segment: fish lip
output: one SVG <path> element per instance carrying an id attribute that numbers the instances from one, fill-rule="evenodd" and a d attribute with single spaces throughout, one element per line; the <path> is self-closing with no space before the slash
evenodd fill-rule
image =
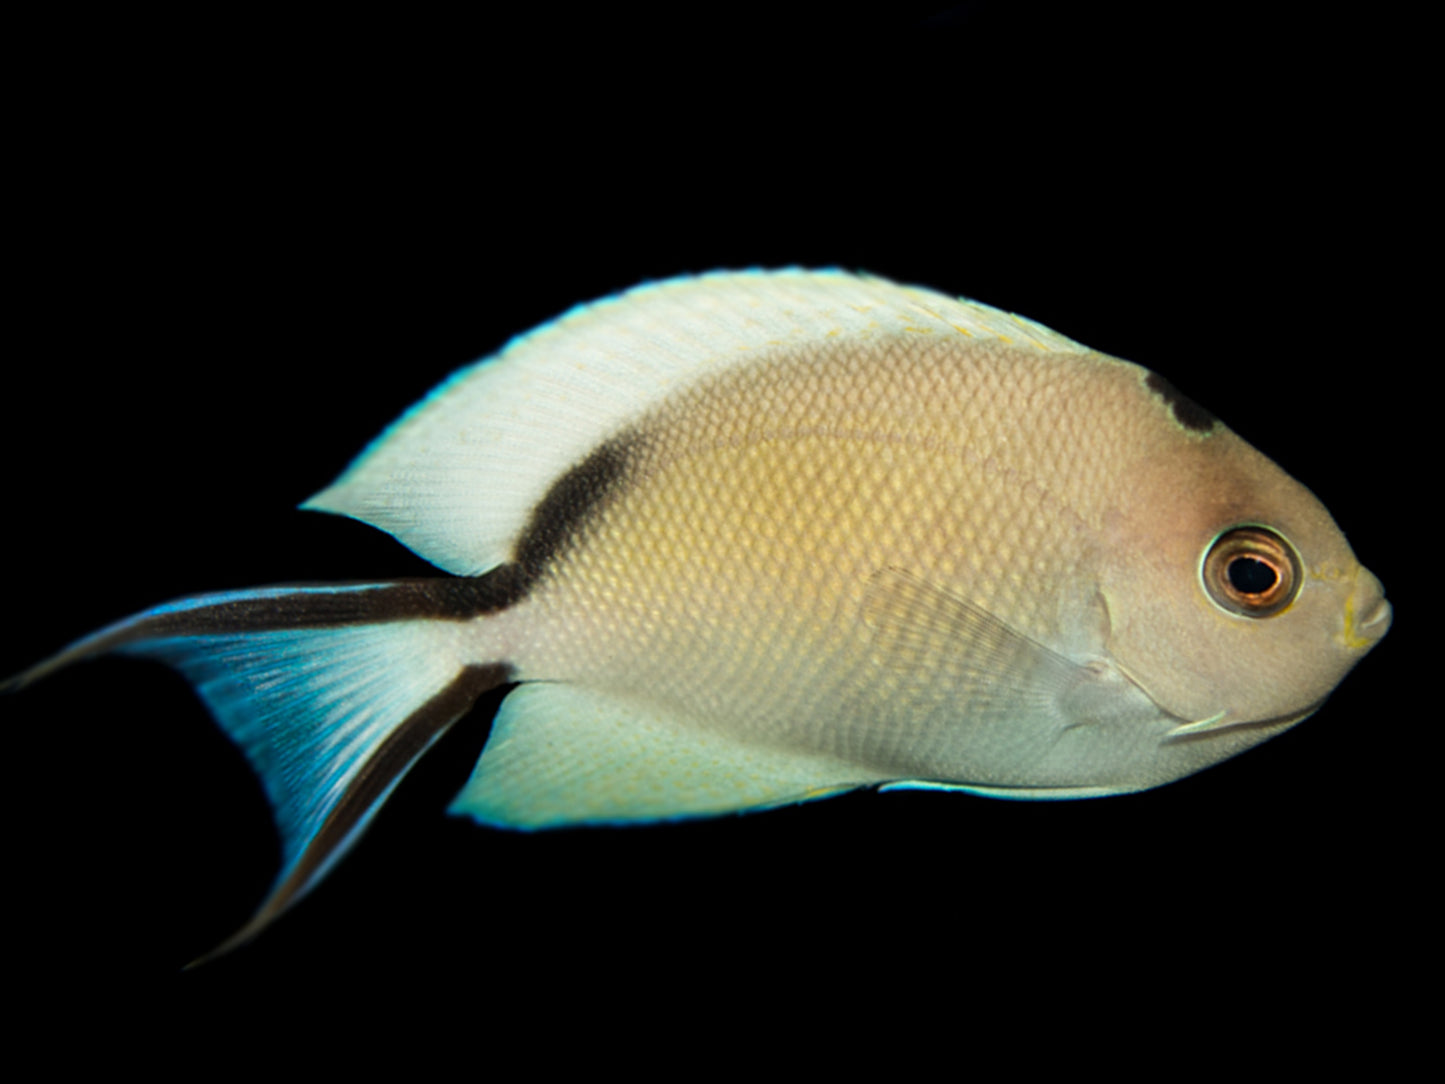
<path id="1" fill-rule="evenodd" d="M 1227 710 L 1201 723 L 1183 723 L 1166 733 L 1161 740 L 1161 745 L 1204 740 L 1225 732 L 1234 732 L 1246 729 L 1287 729 L 1320 709 L 1327 697 L 1323 698 L 1298 711 L 1271 718 L 1256 720 L 1229 720 Z"/>
<path id="2" fill-rule="evenodd" d="M 1387 599 L 1381 598 L 1368 616 L 1357 624 L 1356 629 L 1359 633 L 1367 635 L 1373 639 L 1379 639 L 1387 632 L 1392 620 L 1393 609 Z"/>
<path id="3" fill-rule="evenodd" d="M 1354 587 L 1345 603 L 1343 641 L 1345 648 L 1368 651 L 1388 632 L 1392 620 L 1393 610 L 1385 595 L 1383 587 L 1378 578 L 1366 568 L 1358 567 Z"/>

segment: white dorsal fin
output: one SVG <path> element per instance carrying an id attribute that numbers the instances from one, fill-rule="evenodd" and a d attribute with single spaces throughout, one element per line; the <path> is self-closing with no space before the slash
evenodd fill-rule
<path id="1" fill-rule="evenodd" d="M 456 575 L 478 575 L 506 561 L 531 512 L 555 480 L 633 418 L 698 377 L 778 351 L 796 352 L 814 343 L 865 342 L 922 334 L 994 339 L 1044 351 L 1084 351 L 1083 347 L 1039 324 L 978 304 L 843 271 L 718 273 L 661 282 L 580 308 L 512 342 L 496 357 L 461 370 L 413 408 L 367 449 L 338 480 L 302 506 L 347 515 L 387 531 L 427 560 Z"/>

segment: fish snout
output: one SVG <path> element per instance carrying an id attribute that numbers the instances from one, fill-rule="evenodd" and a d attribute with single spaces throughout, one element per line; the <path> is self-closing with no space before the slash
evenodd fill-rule
<path id="1" fill-rule="evenodd" d="M 1344 619 L 1344 642 L 1348 648 L 1369 650 L 1388 632 L 1392 618 L 1392 607 L 1384 596 L 1384 588 L 1378 578 L 1367 569 L 1359 567 L 1354 587 L 1346 603 Z"/>

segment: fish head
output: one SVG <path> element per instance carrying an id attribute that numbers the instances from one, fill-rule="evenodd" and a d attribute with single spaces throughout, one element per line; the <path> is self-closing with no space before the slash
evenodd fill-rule
<path id="1" fill-rule="evenodd" d="M 1388 630 L 1392 613 L 1379 580 L 1359 563 L 1341 530 L 1315 495 L 1226 427 L 1214 421 L 1186 428 L 1156 414 L 1135 434 L 1140 452 L 1123 478 L 1106 526 L 1101 591 L 1110 617 L 1109 652 L 1119 666 L 1157 705 L 1183 721 L 1170 736 L 1193 737 L 1226 730 L 1237 743 L 1247 726 L 1261 740 L 1307 717 Z"/>

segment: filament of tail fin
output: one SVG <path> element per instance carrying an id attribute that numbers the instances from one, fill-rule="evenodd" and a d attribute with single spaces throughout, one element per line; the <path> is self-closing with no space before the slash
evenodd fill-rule
<path id="1" fill-rule="evenodd" d="M 273 809 L 282 844 L 282 866 L 266 899 L 247 925 L 205 959 L 248 940 L 316 884 L 359 835 L 408 769 L 482 693 L 510 679 L 507 665 L 466 659 L 460 633 L 470 612 L 456 600 L 474 581 L 437 580 L 324 588 L 270 588 L 189 599 L 157 607 L 95 634 L 2 686 L 17 689 L 68 663 L 111 651 L 160 659 L 182 671 L 257 772 Z"/>

